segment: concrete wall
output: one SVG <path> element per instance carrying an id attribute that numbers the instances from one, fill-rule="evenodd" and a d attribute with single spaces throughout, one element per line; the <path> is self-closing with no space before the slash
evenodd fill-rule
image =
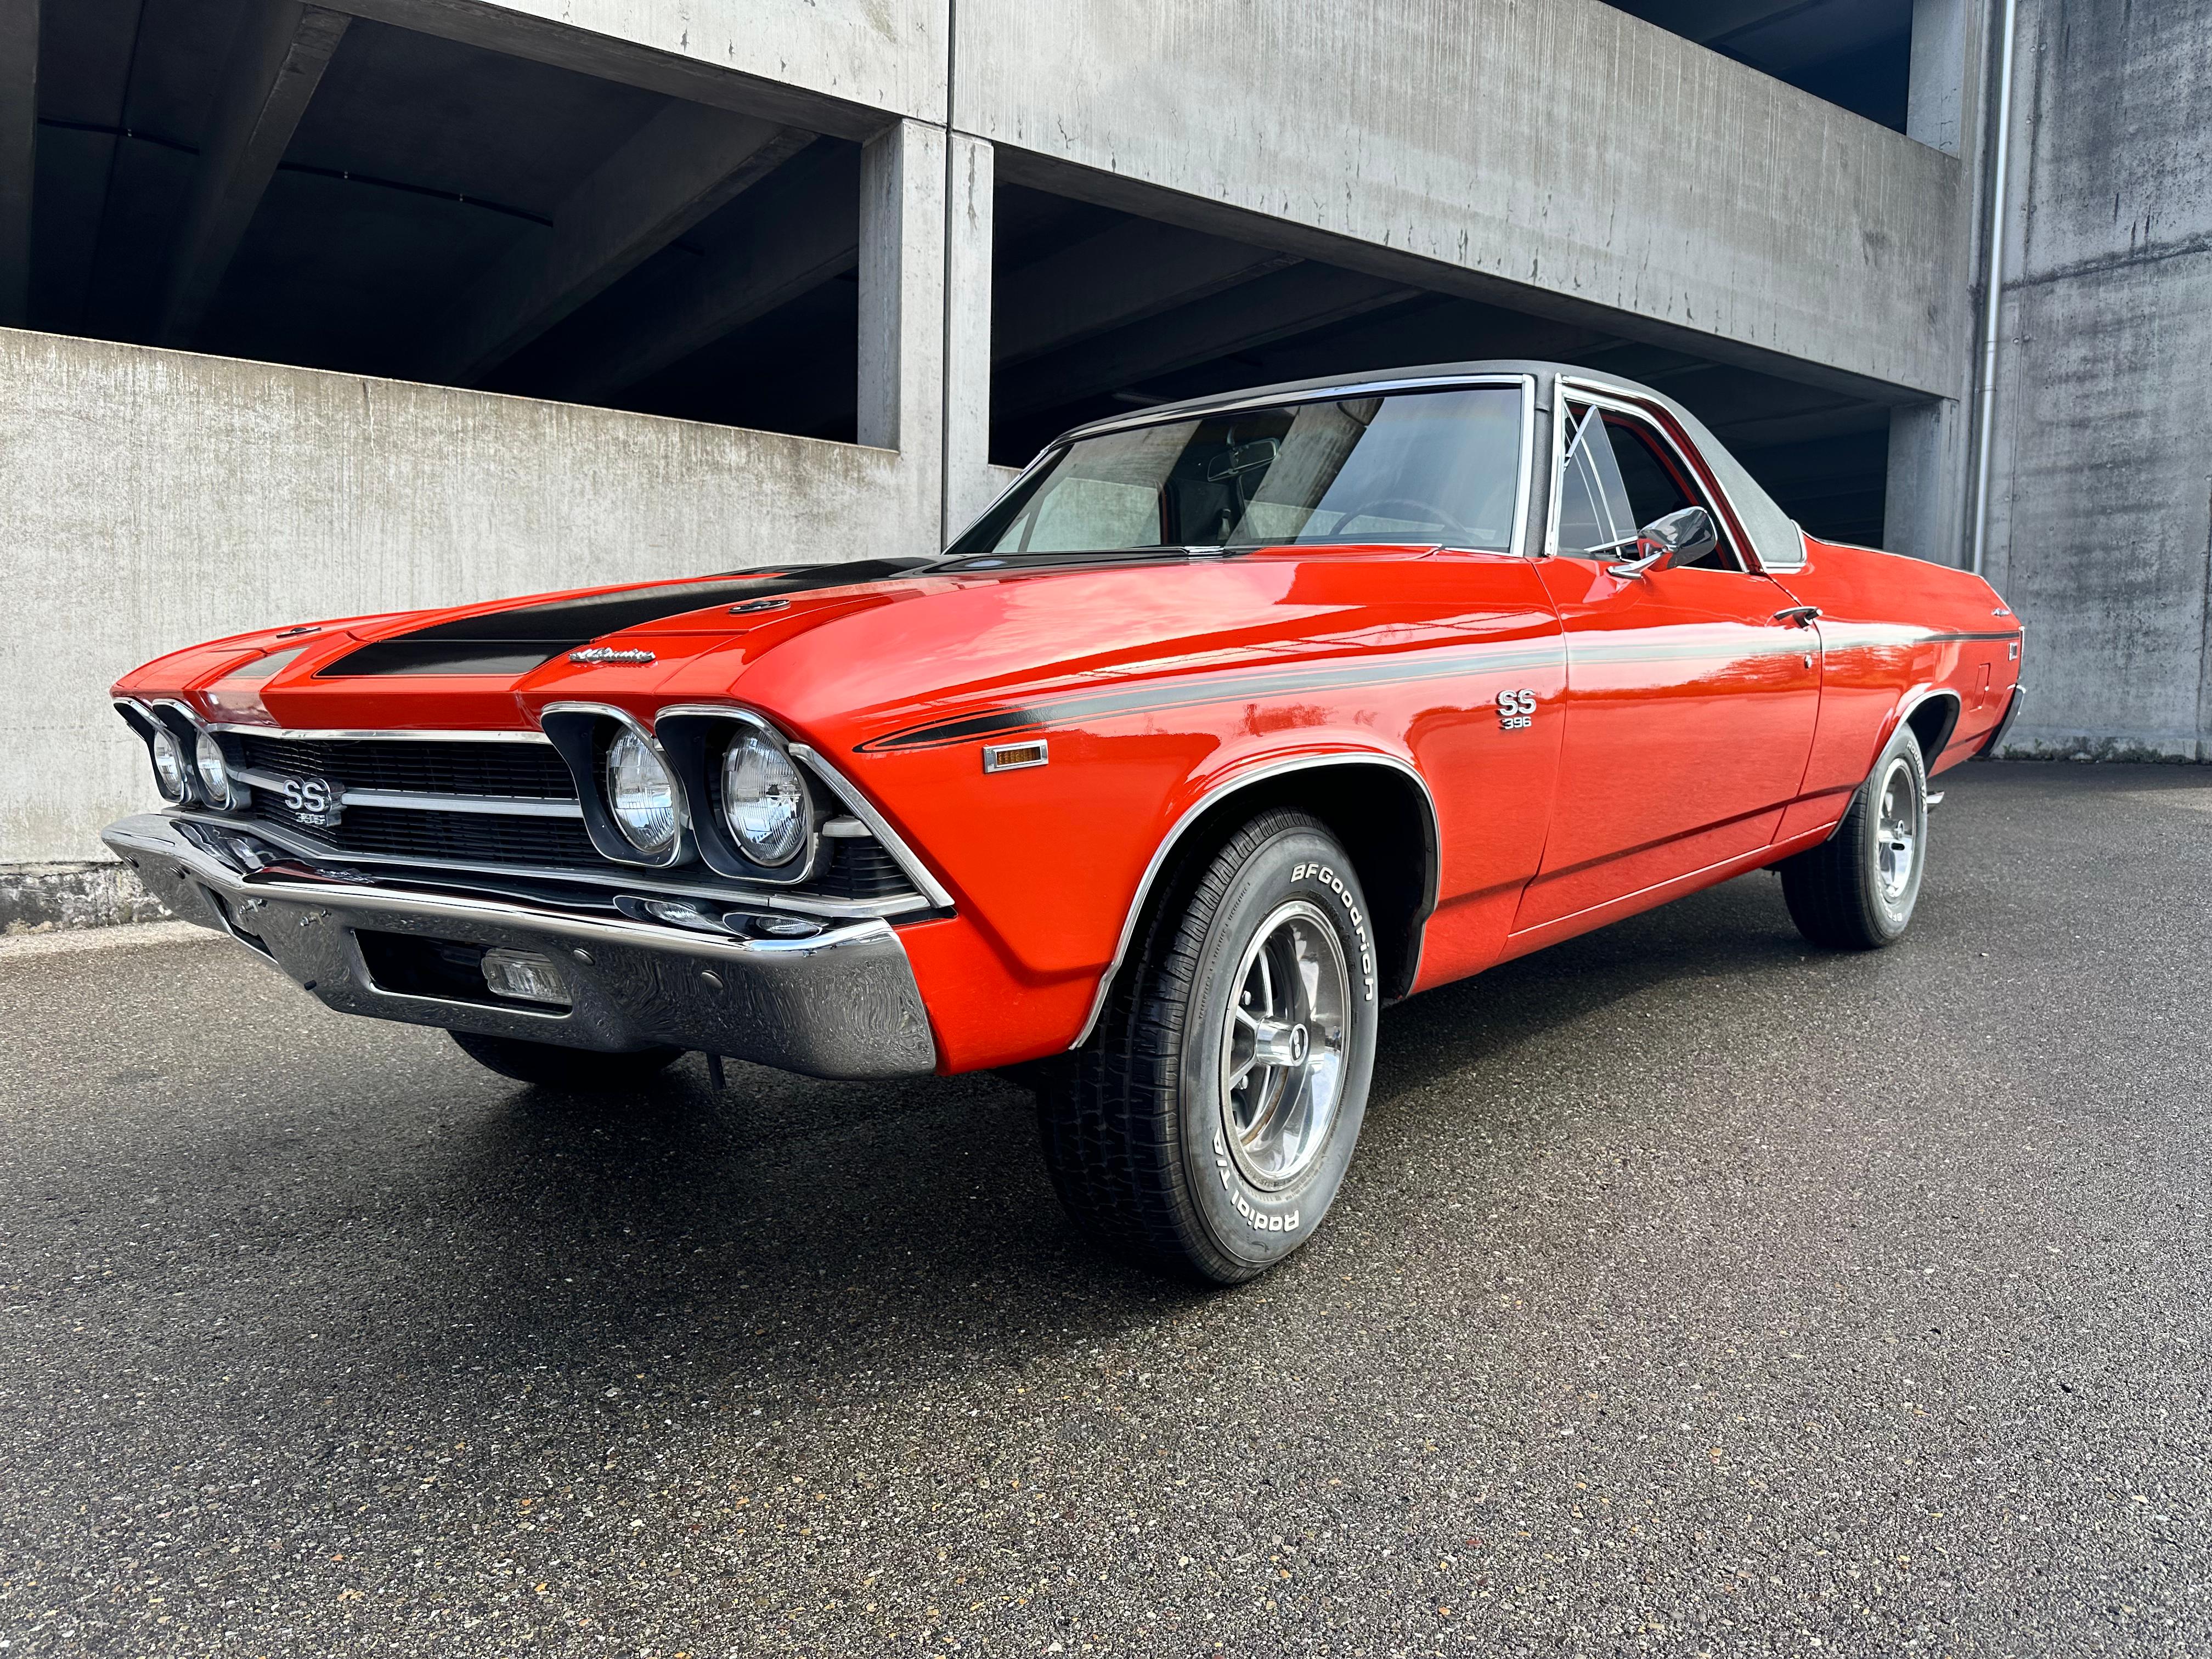
<path id="1" fill-rule="evenodd" d="M 1988 572 L 2029 626 L 2023 672 L 2034 694 L 2010 743 L 2014 753 L 2212 760 L 2212 0 L 2024 0 L 2018 48 L 2012 222 L 1996 414 L 1997 439 Z"/>
<path id="2" fill-rule="evenodd" d="M 0 541 L 8 574 L 0 626 L 0 865 L 97 857 L 100 825 L 152 799 L 143 751 L 106 705 L 106 688 L 122 670 L 185 643 L 289 620 L 380 611 L 636 578 L 684 575 L 773 561 L 935 550 L 934 469 L 923 477 L 931 512 L 915 510 L 915 465 L 891 452 L 559 404 L 12 331 L 0 333 Z"/>

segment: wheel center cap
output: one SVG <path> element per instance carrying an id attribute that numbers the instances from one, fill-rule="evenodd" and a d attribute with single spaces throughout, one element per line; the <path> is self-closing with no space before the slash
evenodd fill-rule
<path id="1" fill-rule="evenodd" d="M 1289 1042 L 1289 1061 L 1293 1066 L 1304 1065 L 1308 1056 L 1310 1044 L 1308 1028 L 1302 1023 L 1291 1027 Z"/>

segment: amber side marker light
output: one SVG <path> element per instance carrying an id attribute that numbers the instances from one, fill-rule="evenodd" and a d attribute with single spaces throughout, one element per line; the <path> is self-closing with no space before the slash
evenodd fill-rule
<path id="1" fill-rule="evenodd" d="M 983 770 L 991 773 L 1041 766 L 1048 763 L 1048 749 L 1046 741 L 1040 739 L 1023 743 L 986 746 L 982 751 Z"/>

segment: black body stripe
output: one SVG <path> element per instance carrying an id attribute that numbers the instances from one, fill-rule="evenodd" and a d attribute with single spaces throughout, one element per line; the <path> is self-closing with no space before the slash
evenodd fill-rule
<path id="1" fill-rule="evenodd" d="M 528 672 L 562 653 L 624 629 L 723 603 L 856 585 L 908 574 L 929 561 L 915 558 L 862 561 L 829 565 L 759 567 L 694 581 L 561 600 L 457 619 L 363 646 L 319 671 L 317 678 L 423 674 L 517 674 Z"/>

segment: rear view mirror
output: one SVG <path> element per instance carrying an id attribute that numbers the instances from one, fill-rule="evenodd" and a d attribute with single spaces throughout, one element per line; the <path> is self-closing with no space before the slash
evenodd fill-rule
<path id="1" fill-rule="evenodd" d="M 1660 517 L 1642 527 L 1637 537 L 1637 557 L 1609 567 L 1616 577 L 1637 576 L 1672 565 L 1693 563 L 1711 553 L 1718 544 L 1718 534 L 1706 509 L 1694 505 Z"/>

